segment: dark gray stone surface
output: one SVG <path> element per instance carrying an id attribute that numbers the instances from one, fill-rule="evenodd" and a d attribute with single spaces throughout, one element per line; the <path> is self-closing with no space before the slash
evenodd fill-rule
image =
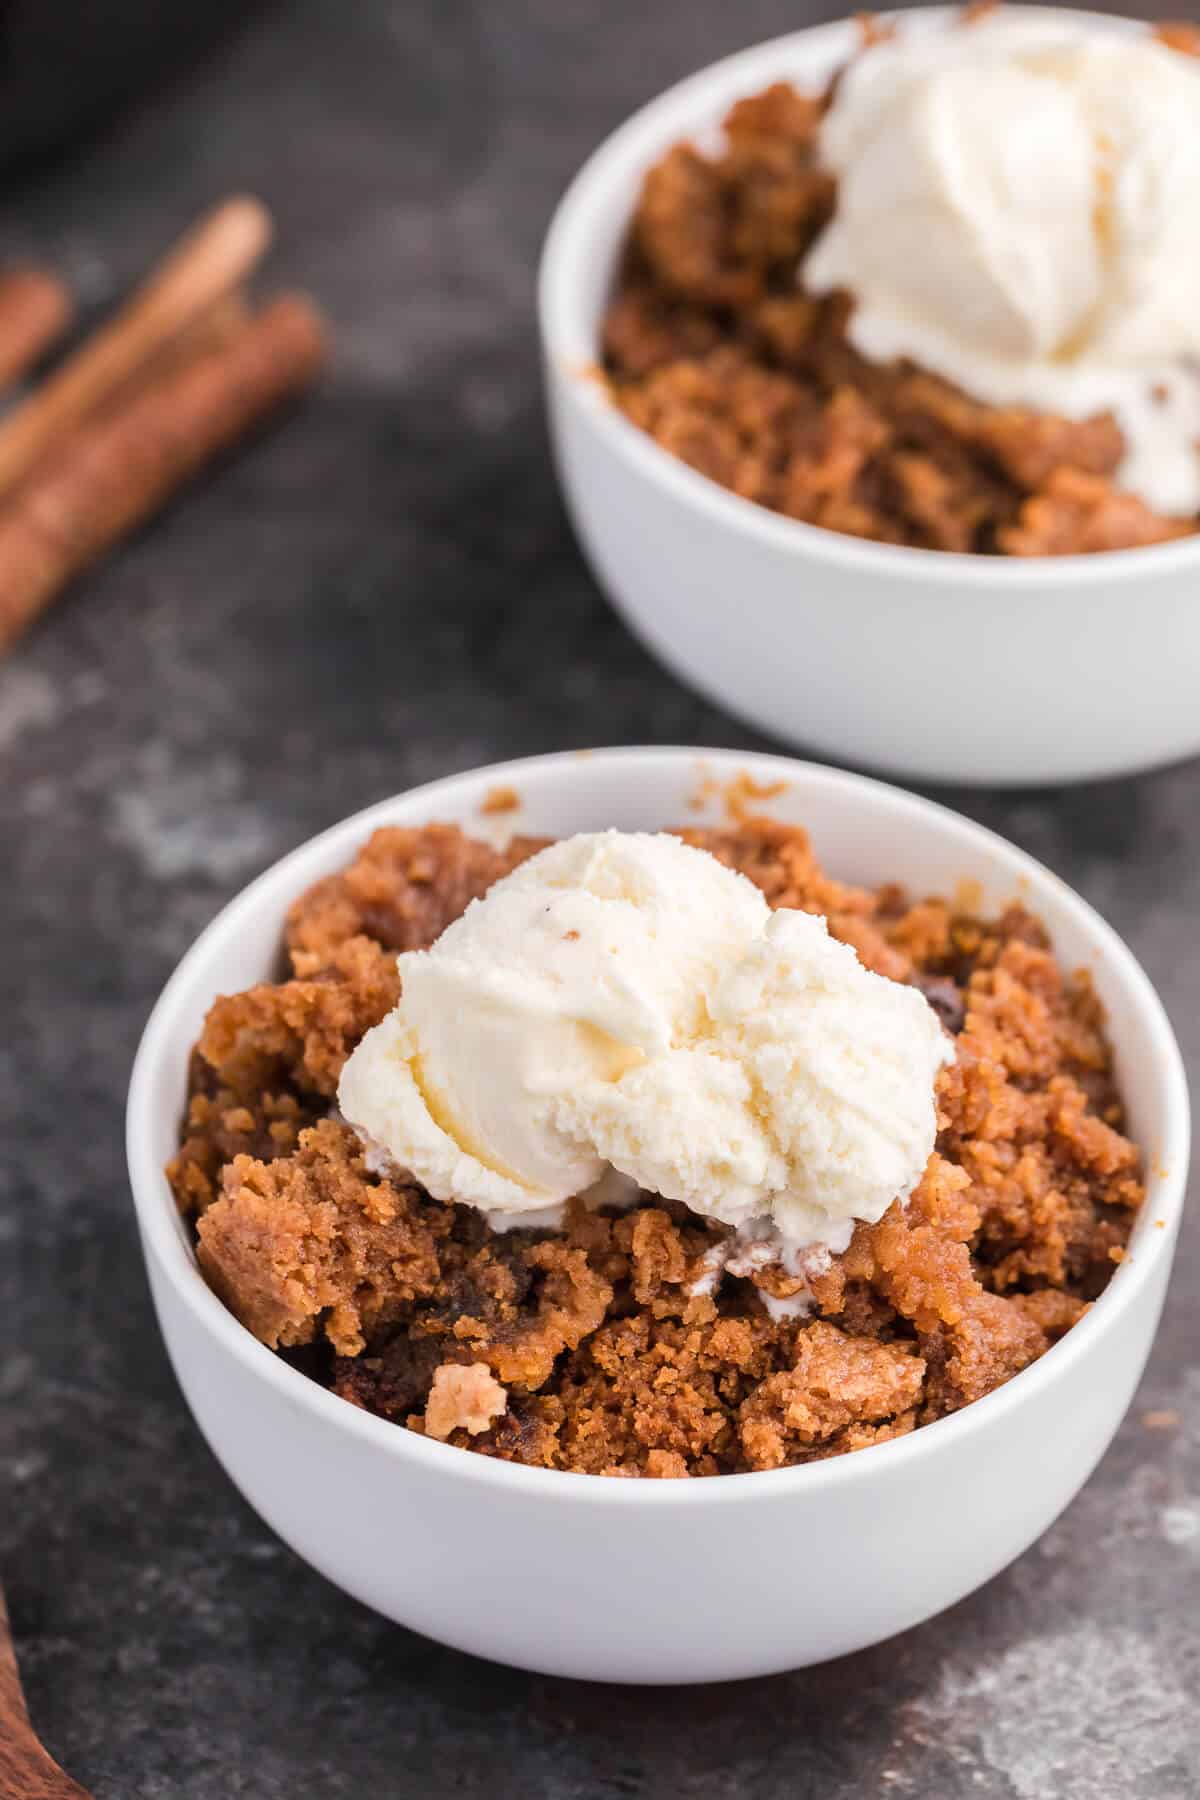
<path id="1" fill-rule="evenodd" d="M 102 1799 L 484 1794 L 846 1800 L 876 1794 L 1018 1800 L 1184 1799 L 1200 1786 L 1196 1717 L 1200 1564 L 1200 1369 L 1194 1320 L 1200 1285 L 1200 1233 L 1190 1221 L 1163 1330 L 1144 1386 L 1115 1447 L 1079 1500 L 1033 1552 L 954 1612 L 882 1648 L 817 1671 L 708 1692 L 590 1689 L 481 1665 L 391 1626 L 340 1595 L 283 1549 L 240 1501 L 194 1430 L 168 1370 L 150 1311 L 126 1192 L 120 1110 L 136 1036 L 157 989 L 200 925 L 268 860 L 350 809 L 444 771 L 551 747 L 658 740 L 746 746 L 759 740 L 672 683 L 624 633 L 582 566 L 557 500 L 543 442 L 531 313 L 534 256 L 553 200 L 580 157 L 627 109 L 691 66 L 806 16 L 781 0 L 575 7 L 539 0 L 504 7 L 426 0 L 342 8 L 315 0 L 283 8 L 81 160 L 5 200 L 0 253 L 32 252 L 64 267 L 97 307 L 122 290 L 197 209 L 234 186 L 260 190 L 278 211 L 282 239 L 270 279 L 310 285 L 337 321 L 338 367 L 319 400 L 184 502 L 65 603 L 0 670 L 0 1483 L 0 1552 L 34 1716 L 53 1752 Z M 1148 776 L 1070 792 L 947 796 L 1052 864 L 1124 932 L 1165 994 L 1193 1069 L 1200 1059 L 1198 764 Z M 1149 1408 L 1177 1411 L 1177 1429 L 1146 1428 Z"/>

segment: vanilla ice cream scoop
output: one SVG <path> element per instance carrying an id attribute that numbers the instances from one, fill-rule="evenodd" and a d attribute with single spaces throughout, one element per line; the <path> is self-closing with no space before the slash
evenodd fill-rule
<path id="1" fill-rule="evenodd" d="M 867 971 L 815 916 L 771 909 L 751 882 L 673 836 L 607 832 L 564 840 L 525 862 L 447 929 L 430 950 L 401 955 L 402 998 L 390 1015 L 364 1037 L 342 1071 L 338 1104 L 371 1148 L 410 1172 L 438 1199 L 473 1204 L 499 1225 L 547 1218 L 612 1170 L 709 1218 L 776 1230 L 784 1247 L 843 1246 L 855 1219 L 873 1220 L 918 1182 L 934 1143 L 934 1077 L 954 1051 L 921 993 Z"/>
<path id="2" fill-rule="evenodd" d="M 874 361 L 908 356 L 991 404 L 1023 406 L 1075 418 L 1111 409 L 1125 433 L 1128 453 L 1118 479 L 1159 510 L 1186 514 L 1200 509 L 1200 113 L 1200 63 L 1145 35 L 1119 37 L 1065 21 L 1009 18 L 1003 11 L 972 26 L 906 33 L 867 49 L 845 72 L 821 130 L 820 156 L 838 179 L 837 211 L 803 265 L 803 282 L 814 293 L 843 287 L 855 296 L 851 340 Z"/>
<path id="3" fill-rule="evenodd" d="M 769 1219 L 786 1246 L 844 1248 L 855 1220 L 876 1221 L 895 1197 L 907 1197 L 926 1166 L 935 1137 L 934 1082 L 939 1067 L 954 1058 L 953 1048 L 920 992 L 864 969 L 853 949 L 830 936 L 824 919 L 798 911 L 768 913 L 753 941 L 727 965 L 707 997 L 707 1023 L 693 1038 L 631 1069 L 623 1079 L 591 1092 L 566 1107 L 611 1165 L 635 1175 L 643 1186 L 682 1201 L 694 1211 L 744 1229 Z"/>

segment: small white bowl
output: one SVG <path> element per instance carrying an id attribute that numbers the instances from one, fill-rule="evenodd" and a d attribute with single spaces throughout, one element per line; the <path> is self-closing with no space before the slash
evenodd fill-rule
<path id="1" fill-rule="evenodd" d="M 729 492 L 663 450 L 614 408 L 597 373 L 600 323 L 643 174 L 676 141 L 711 138 L 732 101 L 781 78 L 815 90 L 852 53 L 859 28 L 849 21 L 787 35 L 721 61 L 664 93 L 608 138 L 587 162 L 558 207 L 546 241 L 539 280 L 540 327 L 556 461 L 573 522 L 598 579 L 634 631 L 669 668 L 726 709 L 796 745 L 854 763 L 937 781 L 1003 783 L 1063 782 L 1128 772 L 1200 750 L 1200 537 L 1151 548 L 1068 558 L 1004 559 L 878 545 L 793 521 Z M 902 15 L 906 33 L 945 30 L 952 8 Z M 1094 14 L 1057 14 L 1110 34 L 1147 28 Z M 1053 18 L 1054 9 L 1021 8 Z"/>
<path id="2" fill-rule="evenodd" d="M 180 963 L 149 1020 L 133 1074 L 128 1107 L 128 1158 L 143 1247 L 161 1327 L 180 1383 L 202 1431 L 242 1493 L 288 1544 L 337 1584 L 391 1618 L 463 1650 L 550 1674 L 643 1683 L 692 1682 L 757 1675 L 819 1661 L 868 1645 L 929 1617 L 981 1584 L 1030 1544 L 1072 1498 L 1112 1438 L 1138 1381 L 1158 1317 L 1171 1261 L 1188 1161 L 1188 1099 L 1179 1053 L 1161 1005 L 1140 967 L 1106 924 L 1049 872 L 990 833 L 937 806 L 861 777 L 782 759 L 669 748 L 565 753 L 454 776 L 368 809 L 298 849 L 259 878 L 218 916 Z M 905 1438 L 809 1467 L 687 1481 L 622 1480 L 512 1466 L 414 1435 L 326 1393 L 262 1346 L 228 1313 L 202 1279 L 161 1170 L 176 1146 L 190 1048 L 211 1000 L 274 972 L 286 906 L 315 880 L 345 865 L 375 826 L 452 820 L 478 832 L 488 789 L 511 784 L 524 802 L 514 828 L 555 835 L 610 826 L 644 830 L 706 816 L 694 806 L 699 788 L 740 775 L 787 784 L 769 810 L 808 825 L 829 868 L 852 881 L 899 880 L 926 894 L 974 878 L 992 908 L 1018 895 L 1047 921 L 1065 964 L 1090 966 L 1107 1009 L 1132 1131 L 1147 1153 L 1149 1193 L 1126 1259 L 1096 1306 L 1047 1356 L 992 1395 Z"/>

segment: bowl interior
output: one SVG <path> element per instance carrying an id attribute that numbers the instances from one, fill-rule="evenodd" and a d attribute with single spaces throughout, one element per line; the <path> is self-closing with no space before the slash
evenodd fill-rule
<path id="1" fill-rule="evenodd" d="M 1018 898 L 1044 919 L 1064 967 L 1088 967 L 1105 1004 L 1132 1133 L 1146 1153 L 1149 1193 L 1127 1257 L 1104 1299 L 1137 1278 L 1139 1269 L 1154 1254 L 1169 1254 L 1175 1217 L 1182 1197 L 1188 1150 L 1188 1096 L 1177 1046 L 1162 1007 L 1139 965 L 1108 926 L 1060 880 L 1004 841 L 945 809 L 875 781 L 778 757 L 656 749 L 562 753 L 449 778 L 367 809 L 306 844 L 266 872 L 218 916 L 180 963 L 148 1023 L 131 1084 L 128 1122 L 130 1166 L 143 1236 L 165 1267 L 207 1309 L 223 1310 L 202 1282 L 161 1169 L 176 1147 L 190 1050 L 212 999 L 275 975 L 285 908 L 312 882 L 343 867 L 372 830 L 383 824 L 417 825 L 443 819 L 485 836 L 498 822 L 483 810 L 486 795 L 500 783 L 516 788 L 520 809 L 504 816 L 504 829 L 553 835 L 605 828 L 654 829 L 685 822 L 728 822 L 728 784 L 747 775 L 767 790 L 756 804 L 774 816 L 805 824 L 826 867 L 841 878 L 869 885 L 899 880 L 918 896 L 952 892 L 962 880 L 976 884 L 987 910 Z"/>

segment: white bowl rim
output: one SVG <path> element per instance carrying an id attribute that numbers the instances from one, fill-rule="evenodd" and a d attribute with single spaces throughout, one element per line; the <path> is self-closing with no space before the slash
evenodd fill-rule
<path id="1" fill-rule="evenodd" d="M 543 245 L 536 284 L 539 325 L 546 360 L 588 410 L 591 422 L 615 454 L 627 458 L 645 481 L 658 483 L 679 501 L 776 549 L 915 584 L 972 582 L 1018 590 L 1036 583 L 1059 589 L 1194 569 L 1200 564 L 1200 533 L 1163 544 L 1067 556 L 1005 557 L 876 543 L 786 517 L 728 490 L 668 452 L 612 405 L 598 375 L 599 345 L 580 313 L 576 278 L 591 239 L 586 223 L 599 198 L 678 140 L 679 128 L 667 122 L 710 86 L 718 86 L 745 69 L 746 93 L 770 74 L 770 66 L 802 46 L 837 45 L 855 21 L 849 18 L 812 26 L 760 42 L 707 65 L 660 92 L 605 137 L 574 176 L 556 206 Z M 1060 7 L 1005 5 L 1006 12 L 1052 18 L 1123 34 L 1153 29 L 1147 21 Z M 920 19 L 922 29 L 957 16 L 960 6 L 891 9 L 879 17 Z"/>
<path id="2" fill-rule="evenodd" d="M 1190 1138 L 1189 1096 L 1183 1063 L 1171 1025 L 1152 983 L 1122 939 L 1090 905 L 1043 865 L 998 835 L 950 809 L 872 778 L 785 756 L 686 746 L 639 746 L 553 752 L 473 769 L 419 785 L 354 813 L 286 853 L 224 906 L 183 955 L 149 1015 L 133 1065 L 126 1114 L 126 1146 L 133 1198 L 144 1243 L 179 1303 L 244 1366 L 247 1381 L 262 1380 L 284 1399 L 393 1458 L 414 1460 L 483 1484 L 570 1502 L 606 1505 L 708 1505 L 829 1487 L 884 1474 L 886 1466 L 931 1453 L 955 1433 L 966 1438 L 1055 1376 L 1069 1358 L 1081 1359 L 1151 1279 L 1160 1257 L 1171 1255 L 1186 1186 Z M 1166 1135 L 1150 1160 L 1142 1217 L 1151 1206 L 1164 1229 L 1143 1233 L 1145 1246 L 1122 1262 L 1089 1312 L 1037 1361 L 986 1396 L 905 1436 L 820 1462 L 768 1471 L 750 1471 L 696 1480 L 631 1480 L 509 1463 L 437 1442 L 347 1403 L 283 1361 L 240 1324 L 206 1284 L 180 1231 L 169 1189 L 152 1147 L 154 1073 L 175 1036 L 175 1002 L 214 941 L 235 937 L 244 920 L 266 904 L 284 906 L 274 898 L 296 865 L 333 839 L 348 840 L 393 820 L 397 807 L 419 801 L 431 821 L 456 788 L 522 784 L 541 771 L 565 770 L 582 757 L 605 760 L 634 778 L 654 760 L 684 758 L 709 772 L 820 781 L 846 790 L 866 788 L 883 793 L 902 816 L 933 818 L 971 847 L 998 858 L 1015 883 L 1054 892 L 1057 900 L 1097 940 L 1107 965 L 1135 999 L 1166 1094 Z"/>

